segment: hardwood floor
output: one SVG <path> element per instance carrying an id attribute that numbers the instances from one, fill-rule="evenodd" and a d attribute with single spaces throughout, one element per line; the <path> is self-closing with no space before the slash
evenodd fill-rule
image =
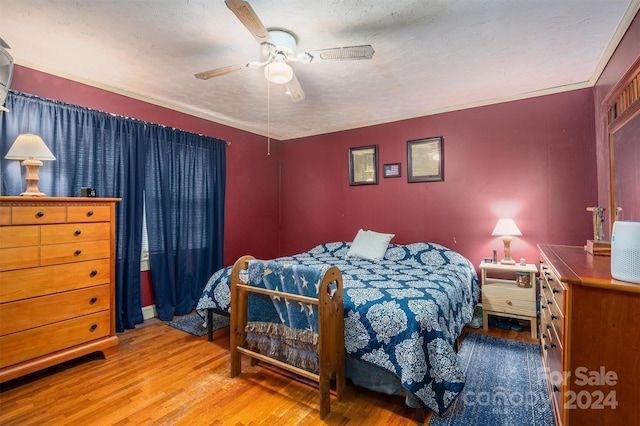
<path id="1" fill-rule="evenodd" d="M 415 425 L 415 410 L 405 407 L 403 397 L 390 396 L 366 390 L 347 383 L 346 397 L 339 403 L 332 395 L 330 415 L 320 422 L 317 388 L 259 366 L 252 366 L 245 358 L 241 376 L 229 379 L 229 328 L 215 331 L 213 343 L 207 341 L 206 336 L 198 338 L 172 328 L 159 320 L 152 319 L 132 330 L 119 334 L 120 342 L 118 353 L 105 361 L 100 355 L 91 355 L 14 380 L 0 385 L 0 424 L 7 425 L 243 425 L 323 424 L 336 425 Z M 533 342 L 527 329 L 521 333 L 494 329 L 488 331 L 468 329 L 468 331 Z"/>

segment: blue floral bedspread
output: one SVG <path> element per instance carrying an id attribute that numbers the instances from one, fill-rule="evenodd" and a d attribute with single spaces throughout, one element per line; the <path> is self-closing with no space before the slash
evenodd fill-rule
<path id="1" fill-rule="evenodd" d="M 479 297 L 479 285 L 473 264 L 460 254 L 440 245 L 432 243 L 417 243 L 406 245 L 389 245 L 384 258 L 379 261 L 345 257 L 351 244 L 345 241 L 319 245 L 307 252 L 277 259 L 312 266 L 335 265 L 342 271 L 344 286 L 345 346 L 347 354 L 386 370 L 398 377 L 404 389 L 437 414 L 443 414 L 461 392 L 465 382 L 464 371 L 453 349 L 454 342 L 471 318 Z M 214 273 L 208 282 L 197 305 L 197 309 L 216 309 L 228 312 L 230 307 L 230 266 Z"/>

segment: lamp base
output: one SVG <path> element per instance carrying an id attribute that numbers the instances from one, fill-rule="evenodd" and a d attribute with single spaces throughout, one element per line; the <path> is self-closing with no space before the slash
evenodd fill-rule
<path id="1" fill-rule="evenodd" d="M 26 191 L 20 194 L 21 196 L 30 197 L 46 197 L 46 194 L 41 192 L 30 192 Z"/>
<path id="2" fill-rule="evenodd" d="M 514 260 L 510 258 L 509 259 L 505 258 L 500 261 L 501 264 L 514 265 L 516 264 L 515 260 Z"/>
<path id="3" fill-rule="evenodd" d="M 39 179 L 38 172 L 39 167 L 43 165 L 42 161 L 34 159 L 27 159 L 22 162 L 22 164 L 27 170 L 26 182 L 27 182 L 27 190 L 20 195 L 23 196 L 40 197 L 44 197 L 47 195 L 39 191 L 38 186 Z"/>

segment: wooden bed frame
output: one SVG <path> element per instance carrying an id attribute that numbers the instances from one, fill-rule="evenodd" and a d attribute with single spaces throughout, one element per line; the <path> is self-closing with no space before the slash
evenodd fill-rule
<path id="1" fill-rule="evenodd" d="M 317 299 L 300 295 L 250 286 L 240 280 L 240 272 L 248 268 L 249 261 L 256 258 L 246 255 L 239 258 L 234 265 L 231 275 L 231 332 L 230 336 L 231 366 L 230 377 L 237 377 L 241 372 L 241 355 L 246 355 L 252 358 L 278 367 L 318 383 L 320 400 L 320 418 L 324 419 L 330 411 L 330 382 L 335 376 L 337 400 L 342 400 L 346 387 L 344 329 L 343 285 L 341 271 L 336 267 L 330 267 L 321 278 Z M 248 304 L 248 295 L 252 292 L 318 305 L 318 356 L 319 372 L 316 374 L 245 348 Z"/>

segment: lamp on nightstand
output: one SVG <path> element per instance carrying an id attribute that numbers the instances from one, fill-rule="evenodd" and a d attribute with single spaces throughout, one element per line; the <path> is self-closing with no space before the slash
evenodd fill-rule
<path id="1" fill-rule="evenodd" d="M 25 196 L 29 196 L 42 197 L 47 195 L 39 191 L 38 186 L 39 179 L 38 174 L 38 168 L 43 165 L 42 161 L 47 161 L 56 160 L 55 156 L 53 155 L 44 142 L 39 136 L 31 134 L 20 134 L 16 139 L 6 155 L 4 159 L 13 160 L 21 160 L 27 171 L 26 182 L 27 180 L 27 190 L 20 195 Z"/>
<path id="2" fill-rule="evenodd" d="M 503 242 L 504 246 L 504 257 L 499 263 L 506 264 L 510 264 L 512 265 L 516 263 L 511 257 L 511 250 L 510 246 L 511 242 L 513 236 L 522 236 L 522 234 L 515 223 L 512 218 L 500 218 L 497 223 L 492 233 L 492 236 L 498 236 L 502 237 Z"/>

